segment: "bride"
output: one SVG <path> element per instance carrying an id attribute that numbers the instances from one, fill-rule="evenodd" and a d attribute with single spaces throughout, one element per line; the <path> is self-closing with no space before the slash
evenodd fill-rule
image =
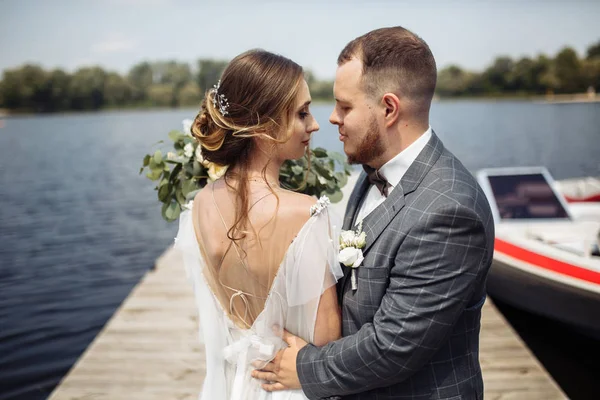
<path id="1" fill-rule="evenodd" d="M 261 50 L 252 50 L 238 56 L 230 62 L 217 85 L 208 91 L 192 127 L 192 134 L 200 142 L 204 159 L 229 168 L 223 178 L 208 184 L 196 195 L 192 206 L 181 215 L 176 247 L 182 252 L 185 264 L 193 283 L 206 352 L 206 374 L 200 398 L 205 400 L 246 399 L 306 399 L 301 389 L 270 393 L 261 388 L 260 382 L 251 377 L 251 371 L 266 365 L 285 344 L 281 338 L 281 328 L 319 346 L 341 337 L 341 317 L 334 285 L 342 274 L 337 258 L 338 230 L 342 225 L 331 217 L 327 198 L 318 199 L 282 189 L 279 183 L 279 170 L 284 160 L 301 158 L 308 149 L 311 134 L 320 128 L 309 110 L 311 98 L 301 67 L 287 58 Z"/>

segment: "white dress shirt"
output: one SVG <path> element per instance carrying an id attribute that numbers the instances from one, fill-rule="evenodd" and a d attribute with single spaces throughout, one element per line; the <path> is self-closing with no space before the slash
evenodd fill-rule
<path id="1" fill-rule="evenodd" d="M 400 182 L 405 173 L 420 153 L 426 146 L 432 135 L 432 130 L 430 126 L 427 131 L 409 146 L 382 166 L 378 171 L 381 175 L 387 179 L 391 186 L 388 190 L 388 197 L 395 188 Z M 382 195 L 375 185 L 370 185 L 367 194 L 364 198 L 360 207 L 356 220 L 357 224 L 372 212 L 376 208 L 385 201 L 386 197 Z"/>

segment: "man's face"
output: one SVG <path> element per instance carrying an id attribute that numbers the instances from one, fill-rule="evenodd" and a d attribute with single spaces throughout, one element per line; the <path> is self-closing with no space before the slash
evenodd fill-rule
<path id="1" fill-rule="evenodd" d="M 356 58 L 352 59 L 338 67 L 334 85 L 334 95 L 336 102 L 336 106 L 329 119 L 332 124 L 338 125 L 339 133 L 339 139 L 344 145 L 344 151 L 350 163 L 355 164 L 367 164 L 383 154 L 385 147 L 382 142 L 381 131 L 376 116 L 375 111 L 377 104 L 365 94 L 361 81 L 362 73 L 362 62 Z"/>

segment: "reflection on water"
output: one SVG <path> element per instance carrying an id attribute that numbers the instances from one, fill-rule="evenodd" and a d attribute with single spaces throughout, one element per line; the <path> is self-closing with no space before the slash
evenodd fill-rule
<path id="1" fill-rule="evenodd" d="M 0 369 L 0 399 L 44 399 L 87 346 L 140 278 L 172 240 L 178 227 L 162 221 L 153 183 L 138 174 L 142 156 L 154 149 L 153 144 L 167 138 L 167 132 L 180 126 L 181 120 L 196 115 L 194 110 L 114 112 L 7 118 L 0 134 Z M 485 167 L 544 164 L 558 178 L 600 174 L 600 105 L 593 104 L 560 106 L 523 103 L 440 102 L 433 105 L 431 125 L 447 146 L 472 170 Z M 331 105 L 317 105 L 312 109 L 322 129 L 314 135 L 313 145 L 342 151 L 336 129 L 327 123 Z"/>

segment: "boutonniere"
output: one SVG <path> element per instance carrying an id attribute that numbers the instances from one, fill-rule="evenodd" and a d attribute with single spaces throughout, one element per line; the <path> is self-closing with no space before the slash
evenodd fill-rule
<path id="1" fill-rule="evenodd" d="M 360 266 L 364 259 L 363 253 L 362 249 L 366 246 L 366 233 L 362 231 L 362 221 L 361 221 L 356 231 L 350 230 L 342 231 L 340 236 L 339 255 L 339 261 L 347 267 L 352 268 L 351 282 L 352 286 L 352 290 L 357 290 L 356 269 Z"/>

